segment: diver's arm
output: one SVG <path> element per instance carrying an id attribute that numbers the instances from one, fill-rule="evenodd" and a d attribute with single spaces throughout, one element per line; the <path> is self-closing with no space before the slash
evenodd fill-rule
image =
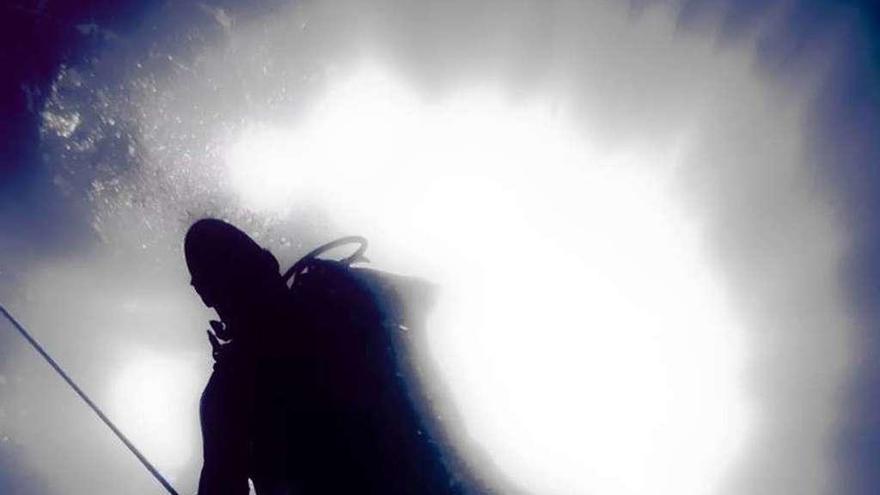
<path id="1" fill-rule="evenodd" d="M 249 491 L 248 479 L 249 473 L 250 439 L 250 390 L 246 378 L 247 373 L 224 366 L 217 366 L 202 395 L 200 406 L 200 416 L 203 440 L 203 465 L 200 477 L 198 495 L 247 495 Z"/>

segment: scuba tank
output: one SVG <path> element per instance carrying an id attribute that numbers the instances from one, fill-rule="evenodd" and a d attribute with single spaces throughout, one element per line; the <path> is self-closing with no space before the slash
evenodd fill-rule
<path id="1" fill-rule="evenodd" d="M 342 237 L 312 250 L 281 275 L 289 287 L 292 304 L 314 327 L 315 333 L 321 335 L 317 358 L 332 361 L 326 364 L 333 376 L 326 388 L 342 391 L 328 401 L 345 411 L 346 424 L 359 425 L 347 430 L 356 451 L 362 446 L 367 461 L 351 460 L 353 478 L 363 475 L 358 492 L 400 494 L 408 493 L 445 494 L 466 493 L 464 468 L 457 463 L 428 387 L 427 359 L 421 339 L 436 292 L 435 287 L 422 280 L 364 267 L 367 242 L 362 236 Z M 326 252 L 350 244 L 358 245 L 352 254 L 339 260 L 319 257 Z"/>

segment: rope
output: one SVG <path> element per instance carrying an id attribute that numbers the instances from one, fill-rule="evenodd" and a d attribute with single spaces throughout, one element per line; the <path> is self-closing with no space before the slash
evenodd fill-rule
<path id="1" fill-rule="evenodd" d="M 13 325 L 28 342 L 69 385 L 76 393 L 97 415 L 104 423 L 138 459 L 144 466 L 162 485 L 171 495 L 178 495 L 175 489 L 141 453 L 101 410 L 79 387 L 56 362 L 42 347 L 11 315 L 1 304 L 0 311 Z"/>

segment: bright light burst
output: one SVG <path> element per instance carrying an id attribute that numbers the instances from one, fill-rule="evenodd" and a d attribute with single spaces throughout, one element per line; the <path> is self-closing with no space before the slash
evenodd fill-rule
<path id="1" fill-rule="evenodd" d="M 198 438 L 194 422 L 182 419 L 188 417 L 180 411 L 191 411 L 193 398 L 197 397 L 201 381 L 201 374 L 190 357 L 172 357 L 156 353 L 143 353 L 132 356 L 115 379 L 109 413 L 119 421 L 119 426 L 157 467 L 173 478 L 185 468 L 197 452 L 193 441 Z"/>
<path id="2" fill-rule="evenodd" d="M 424 275 L 439 283 L 444 295 L 429 329 L 430 349 L 464 419 L 463 429 L 479 443 L 510 478 L 537 493 L 698 494 L 713 492 L 749 437 L 750 416 L 741 376 L 746 357 L 743 330 L 728 306 L 718 272 L 702 245 L 698 225 L 673 195 L 678 143 L 665 150 L 623 152 L 590 144 L 549 101 L 509 102 L 494 88 L 472 89 L 428 103 L 377 70 L 365 70 L 330 91 L 303 121 L 288 128 L 253 125 L 227 150 L 228 179 L 245 207 L 279 216 L 306 206 L 321 208 L 346 232 L 367 234 L 374 246 L 370 254 L 380 267 Z"/>

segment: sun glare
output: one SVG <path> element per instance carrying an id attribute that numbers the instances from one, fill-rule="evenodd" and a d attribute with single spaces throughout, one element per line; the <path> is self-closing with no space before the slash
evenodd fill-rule
<path id="1" fill-rule="evenodd" d="M 750 414 L 741 374 L 747 357 L 742 327 L 728 305 L 719 272 L 702 244 L 697 219 L 674 195 L 677 145 L 644 153 L 594 145 L 548 100 L 514 101 L 496 88 L 474 88 L 428 102 L 378 70 L 366 70 L 330 90 L 310 114 L 289 128 L 254 125 L 244 130 L 227 152 L 228 179 L 245 207 L 281 216 L 320 207 L 344 232 L 367 235 L 372 242 L 371 257 L 378 267 L 424 276 L 439 285 L 442 297 L 428 327 L 430 352 L 464 422 L 460 430 L 473 439 L 512 481 L 536 493 L 691 494 L 713 493 L 749 438 Z"/>
<path id="2" fill-rule="evenodd" d="M 195 419 L 190 414 L 195 408 L 192 403 L 198 397 L 200 376 L 191 359 L 175 358 L 159 354 L 147 353 L 132 357 L 117 376 L 113 386 L 109 412 L 118 425 L 155 465 L 172 478 L 188 465 L 196 451 L 194 447 L 198 441 Z"/>

